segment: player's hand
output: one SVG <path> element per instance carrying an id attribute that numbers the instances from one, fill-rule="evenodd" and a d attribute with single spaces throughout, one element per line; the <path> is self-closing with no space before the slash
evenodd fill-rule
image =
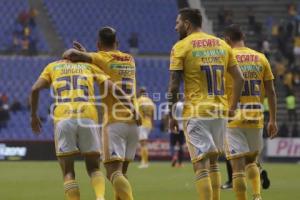
<path id="1" fill-rule="evenodd" d="M 141 126 L 142 124 L 141 118 L 139 113 L 135 110 L 134 109 L 133 114 L 135 116 L 133 116 L 136 122 L 137 126 Z"/>
<path id="2" fill-rule="evenodd" d="M 177 133 L 179 129 L 178 127 L 178 123 L 176 119 L 172 118 L 170 118 L 169 121 L 169 128 L 172 134 L 173 133 Z"/>
<path id="3" fill-rule="evenodd" d="M 38 135 L 41 133 L 41 128 L 42 126 L 40 118 L 37 116 L 32 116 L 31 121 L 31 126 L 33 133 L 34 133 Z"/>
<path id="4" fill-rule="evenodd" d="M 80 43 L 77 41 L 73 41 L 73 48 L 80 51 L 85 52 L 87 51 L 85 47 Z"/>
<path id="5" fill-rule="evenodd" d="M 234 118 L 236 114 L 236 110 L 234 109 L 230 109 L 228 112 L 228 122 L 231 122 Z"/>
<path id="6" fill-rule="evenodd" d="M 278 130 L 277 123 L 275 122 L 270 121 L 268 124 L 267 130 L 268 136 L 268 137 L 272 139 L 277 136 Z"/>
<path id="7" fill-rule="evenodd" d="M 64 60 L 65 59 L 70 60 L 70 56 L 73 52 L 73 49 L 69 49 L 65 51 L 62 56 Z"/>

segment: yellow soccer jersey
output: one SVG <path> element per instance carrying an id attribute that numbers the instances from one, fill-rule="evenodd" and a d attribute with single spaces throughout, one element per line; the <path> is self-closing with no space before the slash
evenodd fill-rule
<path id="1" fill-rule="evenodd" d="M 264 97 L 264 81 L 270 80 L 274 79 L 269 62 L 264 55 L 258 52 L 246 47 L 242 47 L 238 48 L 234 48 L 233 52 L 238 62 L 240 68 L 244 76 L 245 80 L 244 87 L 241 94 L 240 101 L 239 109 L 237 110 L 237 114 L 234 120 L 229 123 L 227 127 L 233 128 L 237 127 L 244 128 L 263 128 L 263 112 L 262 112 Z M 232 89 L 232 81 L 231 77 L 228 77 L 228 81 L 226 86 L 228 92 L 228 96 L 231 97 Z"/>
<path id="2" fill-rule="evenodd" d="M 136 70 L 135 67 L 135 63 L 133 57 L 128 54 L 116 50 L 114 51 L 107 51 L 109 52 L 100 51 L 96 53 L 89 53 L 92 59 L 92 63 L 96 65 L 101 68 L 104 72 L 110 76 L 111 80 L 121 88 L 131 98 L 136 106 L 136 83 L 135 74 Z M 118 100 L 111 93 L 107 93 L 106 88 L 101 88 L 100 91 L 102 97 L 103 97 L 102 101 L 105 106 L 104 111 L 104 116 L 103 120 L 104 124 L 107 124 L 117 122 L 133 123 L 135 121 L 132 116 L 132 112 L 129 110 Z"/>
<path id="3" fill-rule="evenodd" d="M 229 67 L 237 65 L 237 62 L 232 53 L 232 49 L 227 45 L 225 41 L 211 35 L 202 32 L 198 32 L 192 34 L 175 44 L 171 53 L 170 70 L 182 70 L 184 75 L 184 90 L 185 100 L 183 113 L 183 117 L 186 119 L 194 117 L 198 117 L 221 118 L 225 117 L 228 109 L 228 102 L 225 87 L 225 73 Z"/>
<path id="4" fill-rule="evenodd" d="M 140 112 L 142 122 L 142 126 L 148 128 L 152 129 L 153 127 L 152 121 L 153 117 L 153 113 L 155 108 L 155 106 L 153 102 L 150 98 L 145 96 L 142 96 L 137 99 L 139 114 Z"/>
<path id="5" fill-rule="evenodd" d="M 109 78 L 107 75 L 96 66 L 88 63 L 73 63 L 66 60 L 60 60 L 62 61 L 53 62 L 47 65 L 47 66 L 41 74 L 40 78 L 47 80 L 52 87 L 51 94 L 55 99 L 55 102 L 52 107 L 54 120 L 55 123 L 61 120 L 72 118 L 86 118 L 94 120 L 97 124 L 98 120 L 98 114 L 95 106 L 94 85 L 95 80 L 99 85 Z"/>

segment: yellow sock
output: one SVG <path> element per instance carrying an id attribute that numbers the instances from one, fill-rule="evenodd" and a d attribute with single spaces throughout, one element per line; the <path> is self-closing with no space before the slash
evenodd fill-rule
<path id="1" fill-rule="evenodd" d="M 141 159 L 143 164 L 148 164 L 148 148 L 146 147 L 141 147 Z"/>
<path id="2" fill-rule="evenodd" d="M 261 187 L 260 174 L 259 169 L 256 163 L 253 163 L 246 166 L 246 171 L 248 179 L 250 180 L 252 185 L 253 195 L 256 196 L 260 197 L 261 195 Z"/>
<path id="3" fill-rule="evenodd" d="M 202 200 L 212 200 L 212 197 L 213 195 L 211 181 L 209 175 L 208 170 L 201 170 L 196 172 L 196 187 L 199 195 L 199 199 Z"/>
<path id="4" fill-rule="evenodd" d="M 123 176 L 122 172 L 118 171 L 117 171 L 112 174 L 110 179 L 112 183 L 116 194 L 115 197 L 119 198 L 123 200 L 133 200 L 133 198 L 132 189 L 130 184 L 127 179 Z"/>
<path id="5" fill-rule="evenodd" d="M 246 187 L 246 180 L 245 173 L 243 172 L 235 172 L 237 173 L 233 173 L 233 189 L 236 195 L 236 199 L 239 200 L 247 200 Z"/>
<path id="6" fill-rule="evenodd" d="M 210 173 L 209 173 L 211 181 L 213 194 L 213 200 L 220 200 L 221 181 L 221 173 L 220 173 L 218 165 L 211 165 L 210 168 Z"/>
<path id="7" fill-rule="evenodd" d="M 65 196 L 67 200 L 80 200 L 80 193 L 78 183 L 74 180 L 64 181 L 64 186 Z"/>
<path id="8" fill-rule="evenodd" d="M 105 187 L 105 179 L 101 171 L 96 171 L 91 174 L 91 183 L 95 192 L 97 199 L 104 199 Z"/>

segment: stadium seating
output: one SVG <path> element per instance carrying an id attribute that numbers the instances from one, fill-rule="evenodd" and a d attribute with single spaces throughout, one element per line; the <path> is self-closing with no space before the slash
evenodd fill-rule
<path id="1" fill-rule="evenodd" d="M 17 18 L 20 12 L 29 9 L 29 5 L 27 0 L 13 0 L 15 1 L 7 0 L 2 0 L 0 3 L 1 20 L 0 23 L 1 27 L 0 36 L 0 51 L 4 51 L 8 49 L 12 42 L 12 34 L 15 29 L 16 29 L 17 25 Z M 49 48 L 44 37 L 38 28 L 35 28 L 32 33 L 31 33 L 33 37 L 37 39 L 37 47 L 38 51 L 42 51 L 45 52 L 49 51 Z"/>
<path id="2" fill-rule="evenodd" d="M 13 99 L 17 98 L 22 104 L 25 110 L 14 113 L 10 111 L 10 120 L 8 121 L 7 128 L 0 129 L 0 140 L 51 140 L 53 137 L 53 132 L 52 121 L 48 116 L 48 109 L 52 101 L 51 97 L 49 96 L 49 92 L 42 92 L 41 95 L 39 114 L 43 119 L 43 133 L 38 137 L 32 134 L 29 122 L 29 110 L 26 108 L 28 103 L 28 96 L 32 85 L 39 75 L 46 64 L 56 59 L 53 57 L 0 57 L 0 93 L 5 93 L 9 99 L 9 103 L 12 103 Z M 164 59 L 137 59 L 136 62 L 137 67 L 138 85 L 147 87 L 147 88 L 151 98 L 153 93 L 159 93 L 162 98 L 155 101 L 156 104 L 165 101 L 164 94 L 167 89 L 168 75 L 168 60 Z M 157 128 L 156 128 L 150 138 L 164 137 Z M 160 127 L 158 125 L 159 121 L 157 121 L 156 127 Z"/>
<path id="3" fill-rule="evenodd" d="M 217 0 L 201 0 L 203 6 L 205 7 L 208 18 L 213 21 L 213 28 L 216 35 L 223 35 L 223 27 L 219 25 L 218 20 L 218 16 L 223 8 L 224 9 L 232 12 L 232 19 L 233 23 L 241 24 L 242 29 L 246 32 L 247 40 L 247 45 L 252 48 L 257 48 L 257 44 L 263 37 L 256 34 L 250 34 L 249 29 L 248 20 L 249 22 L 248 16 L 250 13 L 254 15 L 256 23 L 262 24 L 262 29 L 265 34 L 270 34 L 267 26 L 271 23 L 276 24 L 274 23 L 281 24 L 288 19 L 288 14 L 287 10 L 288 4 L 292 3 L 292 2 L 296 3 L 300 1 L 294 0 L 287 1 L 285 0 L 257 0 L 247 1 L 225 0 L 221 1 Z"/>
<path id="4" fill-rule="evenodd" d="M 67 0 L 63 1 L 57 0 L 44 0 L 44 4 L 52 21 L 60 36 L 61 36 L 66 47 L 70 47 L 72 40 L 79 40 L 91 50 L 95 50 L 96 46 L 97 32 L 100 27 L 109 25 L 116 28 L 118 32 L 120 43 L 120 47 L 124 52 L 129 50 L 128 40 L 132 32 L 138 33 L 139 47 L 141 53 L 169 53 L 173 43 L 176 41 L 176 33 L 174 30 L 175 22 L 177 11 L 176 0 L 163 1 L 159 0 L 104 0 L 100 1 L 96 0 L 90 0 L 86 1 L 78 0 Z"/>

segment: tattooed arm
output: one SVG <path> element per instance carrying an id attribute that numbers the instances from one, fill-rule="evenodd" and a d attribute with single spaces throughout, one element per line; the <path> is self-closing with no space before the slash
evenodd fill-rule
<path id="1" fill-rule="evenodd" d="M 178 97 L 180 85 L 182 78 L 183 71 L 181 70 L 171 70 L 170 73 L 169 85 L 168 90 L 168 96 L 169 110 L 170 128 L 171 132 L 178 132 L 178 125 L 176 120 L 174 116 L 173 115 L 173 109 L 174 105 L 178 102 Z"/>
<path id="2" fill-rule="evenodd" d="M 66 59 L 67 59 L 73 62 L 83 62 L 92 63 L 92 59 L 90 55 L 88 53 L 80 51 L 76 49 L 70 49 L 66 50 L 63 54 L 63 58 Z"/>

